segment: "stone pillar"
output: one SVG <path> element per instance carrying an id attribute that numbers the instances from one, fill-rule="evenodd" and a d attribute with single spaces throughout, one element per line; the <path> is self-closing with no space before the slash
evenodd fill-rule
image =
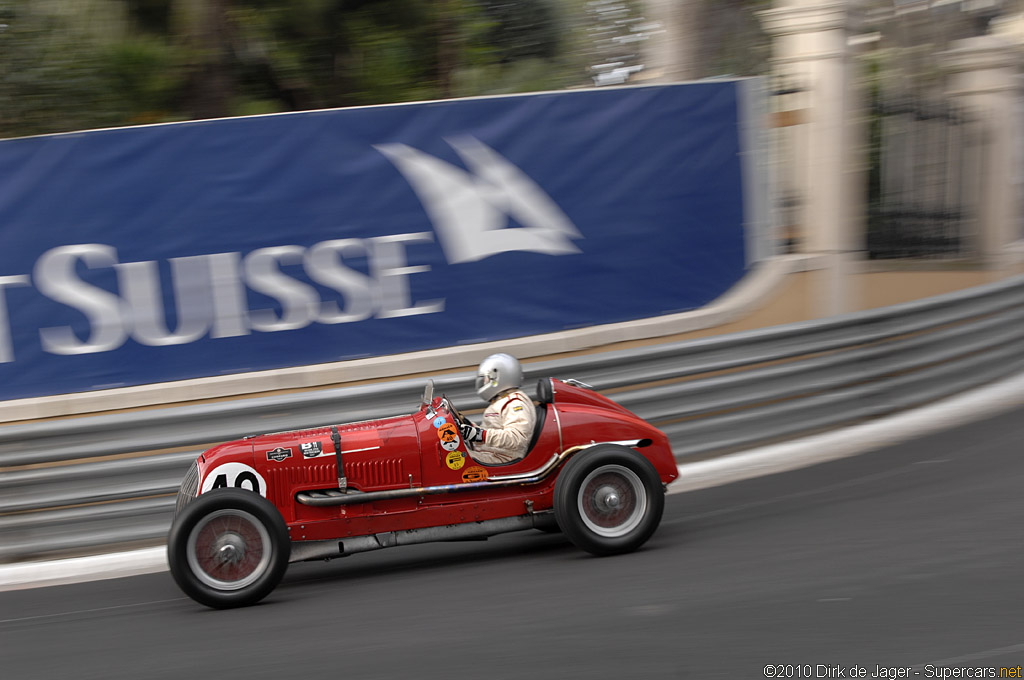
<path id="1" fill-rule="evenodd" d="M 851 2 L 838 0 L 777 0 L 776 7 L 759 14 L 766 32 L 773 37 L 773 64 L 780 83 L 799 90 L 800 109 L 796 112 L 801 122 L 795 133 L 793 159 L 799 172 L 795 188 L 800 207 L 796 217 L 801 229 L 799 251 L 821 256 L 827 266 L 822 275 L 816 312 L 822 317 L 852 310 L 851 277 L 854 264 L 864 250 L 862 166 L 860 159 L 866 140 L 861 139 L 860 104 L 855 89 L 854 59 L 848 41 L 852 21 Z"/>
<path id="2" fill-rule="evenodd" d="M 1021 202 L 1018 184 L 1021 178 L 1021 132 L 1017 104 L 1020 86 L 1016 74 L 1020 53 L 1014 44 L 1000 36 L 988 35 L 956 41 L 950 50 L 940 55 L 940 62 L 948 74 L 948 95 L 962 105 L 966 114 L 974 119 L 979 127 L 982 145 L 977 217 L 976 245 L 980 256 L 987 267 L 993 270 L 1002 270 L 1009 265 L 1006 255 L 1008 245 L 1021 238 Z"/>

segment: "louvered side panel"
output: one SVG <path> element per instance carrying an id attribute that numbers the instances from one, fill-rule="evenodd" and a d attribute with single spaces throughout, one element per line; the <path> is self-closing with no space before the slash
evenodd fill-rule
<path id="1" fill-rule="evenodd" d="M 377 459 L 375 460 L 348 462 L 344 463 L 346 475 L 350 482 L 364 488 L 370 488 L 402 485 L 405 483 L 403 463 L 402 459 Z"/>
<path id="2" fill-rule="evenodd" d="M 298 485 L 302 485 L 306 488 L 313 484 L 318 488 L 332 488 L 337 486 L 336 465 L 332 462 L 301 466 L 272 466 L 267 470 L 268 498 L 280 505 L 291 501 L 290 496 L 290 490 Z"/>
<path id="3" fill-rule="evenodd" d="M 288 499 L 290 484 L 287 471 L 278 467 L 272 467 L 266 470 L 265 477 L 268 487 L 267 496 L 270 501 L 279 507 L 283 507 Z"/>
<path id="4" fill-rule="evenodd" d="M 322 463 L 313 465 L 306 466 L 307 473 L 305 481 L 329 487 L 333 487 L 337 486 L 336 464 L 331 463 Z"/>

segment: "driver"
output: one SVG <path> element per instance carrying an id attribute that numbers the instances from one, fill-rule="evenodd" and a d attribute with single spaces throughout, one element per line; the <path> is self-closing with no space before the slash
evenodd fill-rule
<path id="1" fill-rule="evenodd" d="M 488 356 L 480 363 L 476 380 L 477 395 L 490 403 L 483 413 L 483 427 L 477 427 L 467 420 L 460 428 L 463 438 L 474 444 L 472 458 L 484 464 L 499 464 L 512 462 L 524 457 L 535 426 L 536 416 L 532 401 L 521 389 L 523 374 L 519 361 L 510 355 L 499 353 Z"/>

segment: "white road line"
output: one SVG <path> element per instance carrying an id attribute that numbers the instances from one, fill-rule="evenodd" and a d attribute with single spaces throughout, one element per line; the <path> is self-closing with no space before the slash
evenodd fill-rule
<path id="1" fill-rule="evenodd" d="M 184 597 L 161 600 L 120 605 L 64 612 L 42 615 L 24 617 L 7 619 L 0 620 L 0 624 L 32 621 L 57 618 L 60 617 L 122 609 L 136 607 L 153 605 L 188 600 Z"/>
<path id="2" fill-rule="evenodd" d="M 930 666 L 938 668 L 945 667 L 961 666 L 974 661 L 1011 654 L 1018 653 L 1024 651 L 1024 643 L 988 650 L 971 653 L 956 657 L 949 658 L 924 664 L 917 665 L 911 668 L 919 671 L 923 670 L 926 666 Z"/>

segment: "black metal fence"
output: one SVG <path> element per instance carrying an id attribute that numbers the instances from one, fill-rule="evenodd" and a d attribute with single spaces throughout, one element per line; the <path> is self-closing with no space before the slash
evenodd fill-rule
<path id="1" fill-rule="evenodd" d="M 983 143 L 977 122 L 948 101 L 911 99 L 884 100 L 878 96 L 872 104 L 870 126 L 870 166 L 868 175 L 867 248 L 871 259 L 916 258 L 968 259 L 974 254 L 978 199 L 982 178 Z"/>

